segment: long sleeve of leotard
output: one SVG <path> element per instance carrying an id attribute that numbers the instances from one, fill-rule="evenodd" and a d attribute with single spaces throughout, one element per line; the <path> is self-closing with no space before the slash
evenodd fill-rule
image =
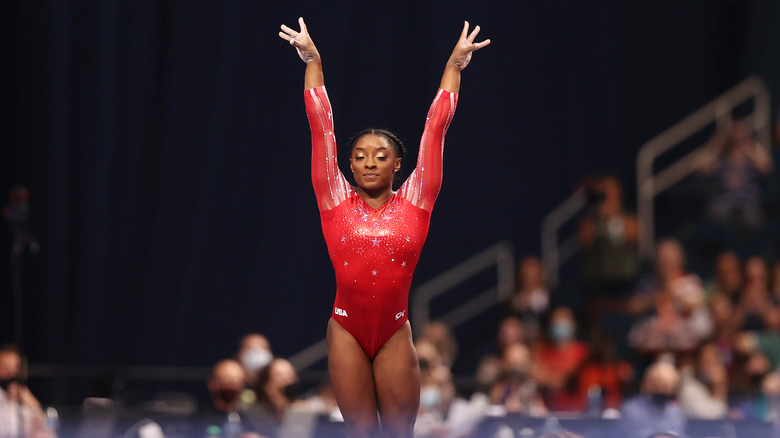
<path id="1" fill-rule="evenodd" d="M 457 105 L 458 95 L 444 90 L 439 89 L 428 113 L 424 131 L 422 136 L 418 153 L 418 160 L 415 169 L 399 190 L 399 194 L 416 206 L 425 210 L 431 212 L 442 183 L 443 167 L 443 152 L 445 135 L 454 114 Z"/>
<path id="2" fill-rule="evenodd" d="M 337 158 L 337 153 L 332 110 L 325 87 L 322 86 L 305 90 L 305 104 L 312 137 L 312 147 L 311 174 L 313 186 L 320 211 L 324 211 L 334 208 L 346 199 L 351 188 L 349 184 L 339 169 Z"/>

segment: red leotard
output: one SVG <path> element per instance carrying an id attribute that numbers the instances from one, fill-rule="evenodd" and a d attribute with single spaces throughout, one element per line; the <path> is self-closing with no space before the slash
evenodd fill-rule
<path id="1" fill-rule="evenodd" d="M 337 289 L 332 318 L 352 335 L 359 343 L 368 357 L 373 360 L 379 350 L 408 319 L 408 297 L 413 273 L 428 232 L 431 212 L 441 185 L 444 136 L 455 111 L 458 95 L 440 89 L 429 110 L 421 142 L 416 168 L 400 188 L 378 210 L 370 207 L 345 179 L 338 166 L 332 112 L 326 90 L 324 86 L 305 90 L 305 101 L 312 137 L 312 181 L 320 211 L 322 228 L 336 276 Z"/>

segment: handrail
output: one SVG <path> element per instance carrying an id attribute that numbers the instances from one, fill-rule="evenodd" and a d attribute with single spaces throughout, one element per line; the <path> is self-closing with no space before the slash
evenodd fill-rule
<path id="1" fill-rule="evenodd" d="M 769 94 L 765 85 L 760 78 L 753 76 L 744 80 L 687 117 L 656 136 L 641 147 L 638 154 L 636 164 L 638 215 L 640 221 L 643 225 L 639 240 L 639 252 L 642 257 L 648 258 L 652 256 L 655 233 L 655 222 L 654 201 L 655 197 L 696 170 L 697 159 L 707 145 L 701 145 L 676 162 L 654 175 L 653 166 L 656 159 L 713 122 L 721 126 L 732 118 L 734 108 L 750 99 L 754 100 L 753 111 L 743 118 L 758 136 L 758 141 L 767 149 L 771 148 L 771 136 L 769 128 L 770 110 Z"/>
<path id="2" fill-rule="evenodd" d="M 577 215 L 586 205 L 587 201 L 584 189 L 580 188 L 571 195 L 552 211 L 544 217 L 541 227 L 541 260 L 548 284 L 553 287 L 558 284 L 559 280 L 558 272 L 561 265 L 575 254 L 577 250 L 577 242 L 572 236 L 559 245 L 558 240 L 558 230 L 566 223 Z"/>
<path id="3" fill-rule="evenodd" d="M 514 285 L 515 271 L 513 249 L 508 241 L 499 242 L 416 288 L 413 294 L 413 302 L 411 313 L 415 327 L 421 328 L 430 321 L 430 302 L 443 294 L 477 274 L 495 265 L 497 278 L 495 287 L 481 293 L 451 311 L 440 319 L 452 329 L 466 320 L 484 311 L 488 307 L 509 297 L 514 292 Z"/>
<path id="4" fill-rule="evenodd" d="M 475 275 L 495 265 L 496 269 L 496 285 L 480 293 L 438 318 L 451 328 L 456 327 L 501 301 L 508 298 L 513 293 L 515 272 L 513 249 L 509 242 L 504 241 L 495 244 L 416 288 L 412 293 L 413 301 L 410 311 L 415 327 L 421 328 L 430 321 L 430 301 L 441 296 Z M 327 357 L 327 341 L 322 339 L 290 357 L 290 361 L 298 371 L 307 368 Z"/>

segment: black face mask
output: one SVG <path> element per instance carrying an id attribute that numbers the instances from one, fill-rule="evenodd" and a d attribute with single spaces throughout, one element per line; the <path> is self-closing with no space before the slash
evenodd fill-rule
<path id="1" fill-rule="evenodd" d="M 295 399 L 298 394 L 298 390 L 297 385 L 296 383 L 293 383 L 282 388 L 282 392 L 287 399 L 291 401 Z"/>
<path id="2" fill-rule="evenodd" d="M 657 406 L 662 407 L 675 399 L 676 396 L 662 393 L 651 393 L 650 396 L 651 401 Z"/>
<path id="3" fill-rule="evenodd" d="M 236 401 L 240 395 L 240 391 L 237 389 L 228 388 L 226 389 L 220 389 L 217 394 L 219 399 L 226 404 L 230 405 Z"/>
<path id="4" fill-rule="evenodd" d="M 19 379 L 15 377 L 11 377 L 13 378 L 4 379 L 0 380 L 0 388 L 1 388 L 5 391 L 7 390 L 11 383 L 19 383 Z"/>

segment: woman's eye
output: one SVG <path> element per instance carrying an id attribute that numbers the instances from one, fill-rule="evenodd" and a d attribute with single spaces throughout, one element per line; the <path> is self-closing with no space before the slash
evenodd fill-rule
<path id="1" fill-rule="evenodd" d="M 380 156 L 376 158 L 381 161 L 386 161 L 387 157 L 383 156 Z"/>
<path id="2" fill-rule="evenodd" d="M 356 160 L 361 160 L 365 157 L 361 156 L 357 156 L 353 158 Z"/>

